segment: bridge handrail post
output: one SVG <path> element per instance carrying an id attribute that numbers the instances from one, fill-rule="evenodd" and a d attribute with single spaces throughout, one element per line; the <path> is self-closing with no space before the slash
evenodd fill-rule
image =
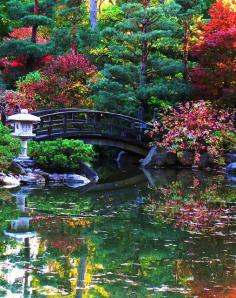
<path id="1" fill-rule="evenodd" d="M 125 115 L 107 112 L 82 109 L 62 109 L 58 110 L 48 110 L 43 113 L 41 112 L 34 112 L 41 115 L 41 122 L 39 125 L 35 126 L 36 138 L 41 139 L 51 139 L 58 136 L 63 137 L 72 137 L 78 135 L 87 138 L 91 137 L 100 138 L 111 138 L 115 140 L 120 140 L 128 144 L 133 144 L 145 148 L 148 146 L 148 138 L 144 131 L 150 130 L 151 126 L 150 124 L 144 122 L 143 120 L 131 117 Z M 142 109 L 139 109 L 139 116 L 142 116 Z"/>
<path id="2" fill-rule="evenodd" d="M 67 115 L 65 112 L 63 120 L 63 130 L 65 134 L 67 130 Z"/>
<path id="3" fill-rule="evenodd" d="M 48 126 L 49 124 L 48 129 L 48 134 L 50 138 L 52 134 L 52 119 L 53 119 L 51 115 L 48 117 L 48 123 L 49 121 Z"/>

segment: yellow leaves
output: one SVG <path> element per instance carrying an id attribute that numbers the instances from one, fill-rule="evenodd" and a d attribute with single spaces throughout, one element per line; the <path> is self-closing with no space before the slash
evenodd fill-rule
<path id="1" fill-rule="evenodd" d="M 105 57 L 105 55 L 110 57 L 112 54 L 110 50 L 108 48 L 104 47 L 102 48 L 91 49 L 90 48 L 89 53 L 95 56 L 99 56 L 104 55 Z"/>
<path id="2" fill-rule="evenodd" d="M 222 2 L 226 4 L 224 5 L 229 5 L 232 10 L 235 11 L 236 11 L 236 1 L 234 0 L 225 0 Z"/>
<path id="3" fill-rule="evenodd" d="M 67 7 L 64 5 L 61 5 L 57 6 L 56 12 L 57 11 L 61 11 L 65 9 Z"/>
<path id="4" fill-rule="evenodd" d="M 191 41 L 193 44 L 198 43 L 200 43 L 203 38 L 203 33 L 199 25 L 200 24 L 201 24 L 203 20 L 202 21 L 202 16 L 193 16 L 192 21 L 192 25 L 190 27 L 191 37 Z"/>
<path id="5" fill-rule="evenodd" d="M 83 218 L 78 218 L 80 219 L 71 219 L 67 221 L 68 226 L 72 228 L 81 227 L 79 226 L 83 227 L 88 226 L 91 224 L 91 221 L 88 220 Z"/>
<path id="6" fill-rule="evenodd" d="M 105 268 L 104 267 L 102 264 L 96 264 L 94 265 L 95 269 L 101 270 Z"/>
<path id="7" fill-rule="evenodd" d="M 48 262 L 48 267 L 50 272 L 57 272 L 60 278 L 64 278 L 65 272 L 64 273 L 64 268 L 59 262 L 55 260 L 52 260 Z"/>
<path id="8" fill-rule="evenodd" d="M 107 291 L 101 286 L 95 286 L 94 288 L 101 296 L 102 297 L 108 298 L 111 297 L 111 294 Z"/>

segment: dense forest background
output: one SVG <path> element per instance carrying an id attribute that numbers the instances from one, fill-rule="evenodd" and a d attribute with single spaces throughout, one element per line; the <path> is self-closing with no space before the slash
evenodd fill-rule
<path id="1" fill-rule="evenodd" d="M 232 0 L 168 0 L 164 1 L 152 0 L 123 1 L 119 0 L 41 0 L 2 0 L 0 6 L 0 30 L 1 104 L 10 112 L 16 105 L 33 110 L 42 108 L 61 107 L 74 107 L 93 108 L 135 115 L 141 107 L 147 117 L 152 117 L 154 108 L 164 110 L 169 106 L 197 99 L 207 100 L 224 107 L 236 107 L 236 64 L 235 60 L 236 28 L 236 2 Z"/>

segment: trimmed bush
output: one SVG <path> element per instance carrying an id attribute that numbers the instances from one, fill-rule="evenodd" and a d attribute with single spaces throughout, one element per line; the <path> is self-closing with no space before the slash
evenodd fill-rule
<path id="1" fill-rule="evenodd" d="M 0 171 L 8 171 L 9 168 L 12 160 L 15 157 L 19 154 L 21 149 L 20 142 L 19 140 L 12 137 L 10 133 L 10 128 L 6 127 L 2 125 L 4 124 L 0 123 Z"/>
<path id="2" fill-rule="evenodd" d="M 59 139 L 51 141 L 35 142 L 33 141 L 29 143 L 29 156 L 37 162 L 39 166 L 49 171 L 66 172 L 74 171 L 79 168 L 79 161 L 87 162 L 91 162 L 95 157 L 95 153 L 92 145 L 86 144 L 82 140 Z"/>

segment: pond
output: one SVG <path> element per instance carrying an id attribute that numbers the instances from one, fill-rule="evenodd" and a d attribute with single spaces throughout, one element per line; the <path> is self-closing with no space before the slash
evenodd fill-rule
<path id="1" fill-rule="evenodd" d="M 185 170 L 156 170 L 143 172 L 135 168 L 125 169 L 117 169 L 111 165 L 98 168 L 101 179 L 98 185 L 90 185 L 75 189 L 56 185 L 48 187 L 26 187 L 10 190 L 0 190 L 0 297 L 18 298 L 27 297 L 112 297 L 116 298 L 131 297 L 236 297 L 236 232 L 235 217 L 236 187 L 220 174 Z"/>

